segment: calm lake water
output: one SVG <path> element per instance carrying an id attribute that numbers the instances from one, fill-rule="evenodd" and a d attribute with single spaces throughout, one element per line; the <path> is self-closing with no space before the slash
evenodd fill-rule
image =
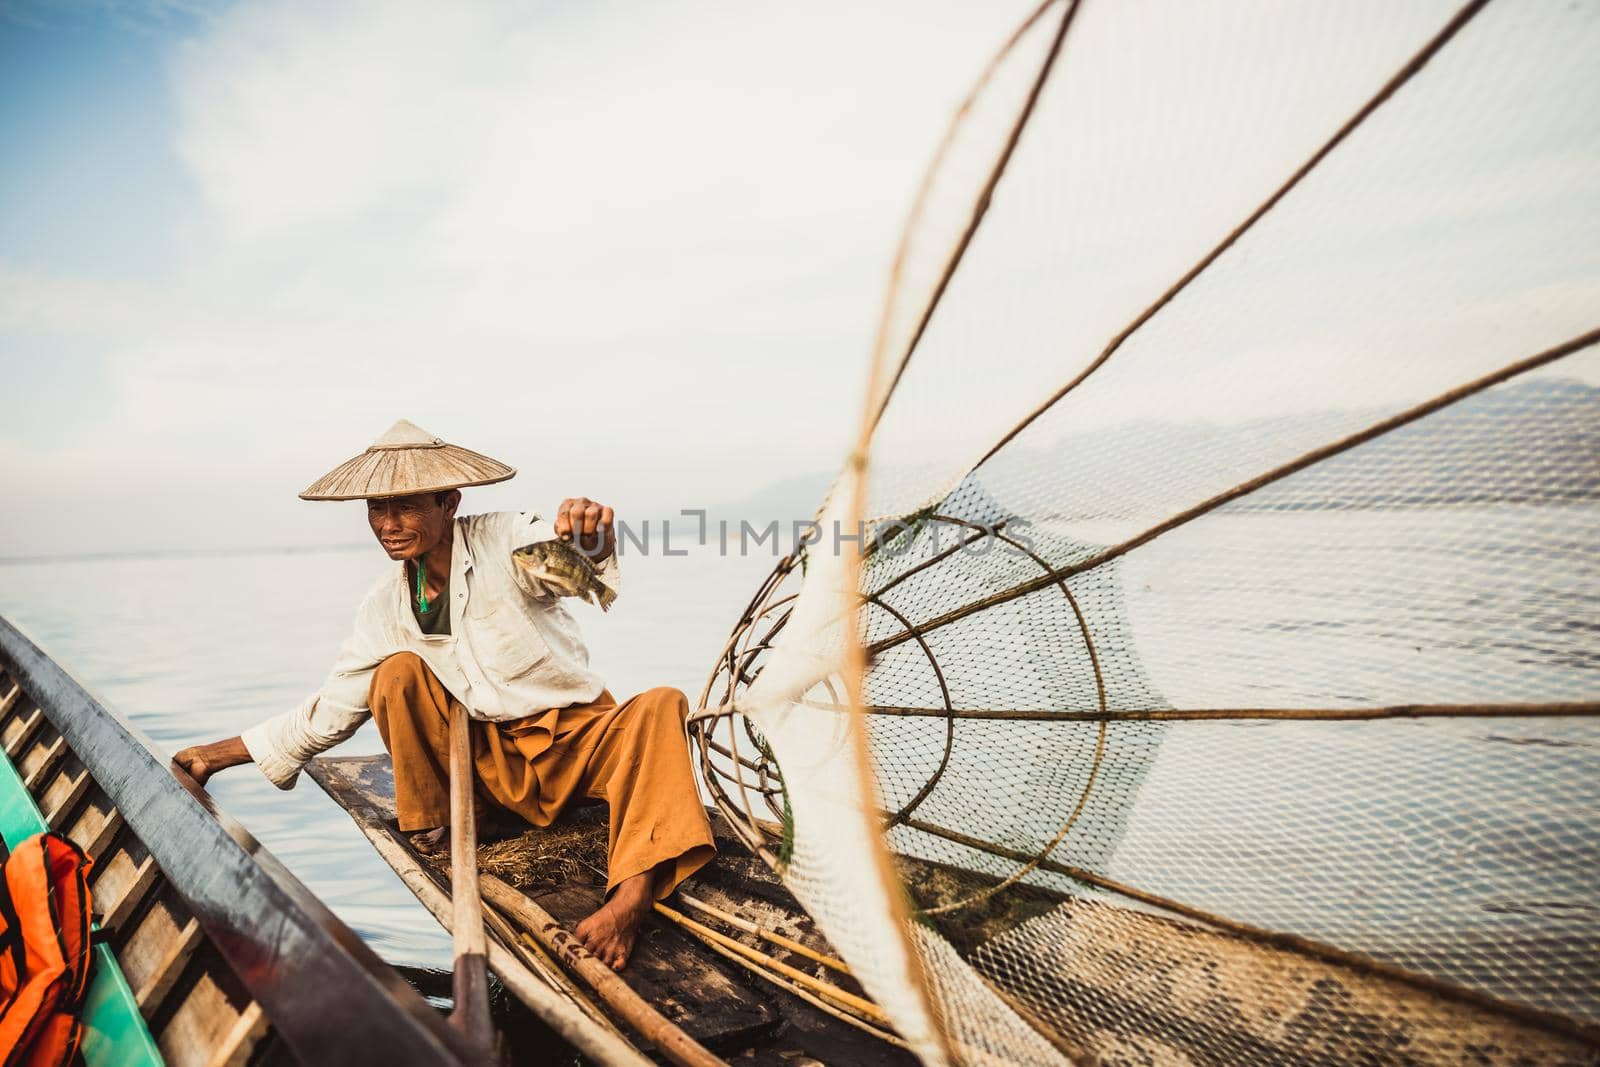
<path id="1" fill-rule="evenodd" d="M 1600 1018 L 1600 967 L 1584 949 L 1600 932 L 1592 887 L 1600 877 L 1600 722 L 1590 718 L 1407 720 L 1365 725 L 1240 723 L 1126 726 L 1115 733 L 1103 804 L 1064 847 L 1107 864 L 1111 875 L 1276 927 L 1323 937 L 1587 1018 Z M 1156 697 L 1179 707 L 1551 700 L 1592 702 L 1600 692 L 1600 556 L 1583 530 L 1600 529 L 1600 509 L 1587 504 L 1556 508 L 1214 516 L 1130 554 L 1117 579 L 1117 618 L 1105 621 Z M 375 546 L 292 552 L 0 563 L 0 611 L 167 751 L 232 734 L 295 705 L 320 684 L 363 592 L 388 563 Z M 596 665 L 618 697 L 666 683 L 696 699 L 733 621 L 773 562 L 769 554 L 720 556 L 713 545 L 680 557 L 630 555 L 623 563 L 623 595 L 609 614 L 577 605 Z M 387 959 L 402 966 L 448 968 L 449 939 L 312 780 L 281 793 L 248 766 L 213 778 L 212 795 Z M 1090 723 L 1035 733 L 1029 724 L 966 722 L 947 778 L 973 787 L 939 791 L 921 815 L 957 828 L 1003 824 L 1042 840 L 1054 833 L 1056 805 L 1044 804 L 1033 819 L 992 782 L 1025 767 L 1071 778 L 1094 747 Z M 971 687 L 955 703 L 982 701 L 995 680 L 993 645 L 969 641 L 967 653 L 941 648 L 950 676 Z M 945 751 L 942 719 L 892 723 L 898 758 Z M 1033 639 L 1025 604 L 1016 618 L 997 612 L 995 641 Z M 370 724 L 338 750 L 346 755 L 382 751 Z M 1055 670 L 1062 650 L 1044 643 L 1033 660 Z M 1557 957 L 1568 975 L 1555 989 L 1540 985 Z M 1504 963 L 1509 943 L 1529 968 Z M 983 856 L 932 856 L 983 865 Z"/>
<path id="2" fill-rule="evenodd" d="M 15 562 L 0 565 L 0 610 L 89 688 L 136 723 L 165 752 L 224 737 L 296 705 L 321 683 L 365 590 L 388 563 L 376 545 L 311 551 Z M 278 791 L 250 766 L 213 777 L 211 794 L 388 961 L 412 967 L 449 968 L 450 938 L 375 853 L 343 812 L 305 775 L 291 791 Z M 574 607 L 591 645 L 592 661 L 619 697 L 656 685 L 676 685 L 696 700 L 712 663 L 736 617 L 773 561 L 764 556 L 718 558 L 714 547 L 681 557 L 635 556 L 623 560 L 623 595 L 607 614 L 585 604 Z M 337 750 L 340 755 L 382 752 L 381 741 L 370 723 Z"/>

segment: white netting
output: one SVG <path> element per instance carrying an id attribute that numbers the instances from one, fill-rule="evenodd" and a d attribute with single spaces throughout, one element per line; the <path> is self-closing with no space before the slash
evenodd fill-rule
<path id="1" fill-rule="evenodd" d="M 968 1062 L 1591 1062 L 1600 1041 L 1600 433 L 1600 5 L 1483 4 L 1049 4 L 1019 32 L 958 122 L 914 216 L 888 305 L 869 410 L 867 505 L 886 536 L 860 562 L 817 544 L 760 590 L 708 687 L 709 705 L 749 713 L 700 721 L 709 788 L 745 835 L 768 853 L 919 1055 Z M 827 514 L 852 525 L 846 477 Z M 869 658 L 855 680 L 846 619 Z"/>

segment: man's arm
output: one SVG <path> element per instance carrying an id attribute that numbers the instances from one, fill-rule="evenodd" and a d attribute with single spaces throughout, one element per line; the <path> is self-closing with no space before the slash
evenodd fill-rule
<path id="1" fill-rule="evenodd" d="M 211 775 L 218 771 L 253 761 L 240 735 L 228 739 L 186 748 L 175 754 L 173 761 L 203 787 Z"/>

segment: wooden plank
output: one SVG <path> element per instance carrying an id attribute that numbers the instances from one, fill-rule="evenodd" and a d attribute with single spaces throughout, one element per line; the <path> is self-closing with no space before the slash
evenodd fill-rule
<path id="1" fill-rule="evenodd" d="M 38 759 L 34 761 L 31 769 L 26 772 L 24 787 L 37 799 L 42 795 L 44 784 L 69 753 L 65 738 L 57 736 L 53 743 L 49 744 Z"/>
<path id="2" fill-rule="evenodd" d="M 243 982 L 264 1007 L 282 1044 L 302 1061 L 394 1064 L 471 1062 L 463 1044 L 424 999 L 338 919 L 245 830 L 215 807 L 203 790 L 183 775 L 134 727 L 84 689 L 7 620 L 0 618 L 0 665 L 20 685 L 98 783 L 69 830 L 69 837 L 116 853 L 114 821 L 124 821 L 188 905 L 222 962 L 220 972 Z"/>
<path id="3" fill-rule="evenodd" d="M 94 781 L 92 773 L 86 797 L 64 820 L 61 832 L 95 858 L 95 852 L 89 847 L 105 830 L 107 823 L 114 822 L 120 828 L 121 823 L 110 800 Z"/>
<path id="4" fill-rule="evenodd" d="M 21 686 L 12 684 L 10 690 L 0 701 L 0 724 L 5 723 L 10 717 L 13 710 L 19 707 L 23 692 Z"/>
<path id="5" fill-rule="evenodd" d="M 91 977 L 84 1004 L 83 1017 L 90 1023 L 81 1048 L 81 1058 L 86 1067 L 156 1067 L 160 1062 L 149 1033 L 134 1004 L 133 998 L 116 960 L 106 945 L 94 945 Z M 6 841 L 14 843 L 49 829 L 34 799 L 24 788 L 21 780 L 9 759 L 0 758 L 0 834 Z"/>
<path id="6" fill-rule="evenodd" d="M 52 746 L 61 739 L 47 720 L 34 734 L 28 742 L 20 746 L 19 751 L 11 760 L 26 784 L 49 757 Z"/>
<path id="7" fill-rule="evenodd" d="M 777 992 L 658 919 L 649 919 L 622 978 L 676 1022 L 702 1008 L 714 1013 L 726 998 L 737 1006 L 756 1004 L 760 1021 L 736 1022 L 719 1037 L 708 1035 L 692 1021 L 679 1022 L 690 1035 L 741 1064 L 777 1067 L 814 1061 L 875 1067 L 906 1067 L 916 1062 L 909 1053 L 845 1024 L 788 992 Z M 424 903 L 443 896 L 444 878 L 413 851 L 395 824 L 392 777 L 387 756 L 321 757 L 308 764 L 308 772 L 352 818 L 382 856 Z M 744 854 L 730 838 L 719 836 L 718 843 L 724 854 L 691 881 L 694 892 L 732 908 L 745 901 L 765 924 L 781 926 L 791 937 L 809 939 L 809 919 L 761 861 Z M 588 896 L 559 899 L 559 894 L 541 894 L 536 898 L 552 912 L 560 908 L 564 922 L 573 923 L 598 904 L 600 889 L 592 888 Z M 602 808 L 589 808 L 571 817 L 597 836 L 600 850 L 604 850 L 605 820 Z M 644 970 L 656 970 L 655 987 L 646 993 Z M 773 917 L 780 909 L 794 920 L 774 924 Z M 707 992 L 703 1006 L 694 992 L 696 988 Z M 818 938 L 812 947 L 832 951 Z M 491 940 L 491 955 L 499 942 Z M 702 1016 L 715 1030 L 718 1024 Z"/>
<path id="8" fill-rule="evenodd" d="M 100 898 L 95 902 L 108 908 L 100 924 L 111 936 L 119 938 L 133 912 L 142 902 L 161 874 L 152 857 L 146 856 L 137 869 L 131 882 L 114 902 L 105 906 Z"/>
<path id="9" fill-rule="evenodd" d="M 219 1044 L 210 1062 L 210 1067 L 243 1067 L 256 1044 L 267 1032 L 268 1021 L 258 1002 L 252 1002 L 238 1018 L 232 1029 Z"/>
<path id="10" fill-rule="evenodd" d="M 372 785 L 371 778 L 388 774 L 387 757 L 378 762 L 369 758 L 315 759 L 306 768 L 314 780 L 347 812 L 378 853 L 446 930 L 454 913 L 448 893 L 431 872 L 424 868 L 398 831 L 393 809 L 391 777 L 387 797 Z M 614 1033 L 590 1020 L 581 1009 L 534 975 L 499 940 L 488 941 L 488 964 L 508 987 L 558 1035 L 588 1057 L 602 1064 L 647 1067 L 652 1063 Z"/>
<path id="11" fill-rule="evenodd" d="M 18 755 L 47 721 L 42 709 L 36 708 L 30 718 L 20 721 L 12 728 L 8 728 L 4 746 L 6 756 L 21 770 Z"/>
<path id="12" fill-rule="evenodd" d="M 6 715 L 5 722 L 0 727 L 0 749 L 5 750 L 6 757 L 10 758 L 12 745 L 18 743 L 18 736 L 24 731 L 34 715 L 38 715 L 38 705 L 28 701 L 23 701 L 13 705 L 10 715 Z M 17 697 L 25 696 L 20 689 L 10 696 Z"/>
<path id="13" fill-rule="evenodd" d="M 30 837 L 47 829 L 33 799 L 24 787 L 23 783 L 14 766 L 8 759 L 0 758 L 0 836 L 8 850 Z"/>
<path id="14" fill-rule="evenodd" d="M 621 979 L 693 1040 L 721 1053 L 759 1045 L 779 1024 L 782 1016 L 745 984 L 737 970 L 654 916 L 647 919 Z M 378 822 L 385 831 L 398 825 L 394 814 L 392 774 L 387 757 L 331 759 L 325 757 L 313 762 L 313 775 L 340 805 L 351 811 L 349 799 L 378 813 Z M 573 887 L 534 898 L 564 926 L 571 927 L 598 907 L 603 896 L 601 887 Z M 443 889 L 446 884 L 440 871 L 410 852 L 409 841 L 402 834 L 394 839 Z M 605 823 L 600 809 L 586 810 L 590 830 L 604 841 Z M 337 783 L 322 770 L 348 769 L 354 776 Z"/>
<path id="15" fill-rule="evenodd" d="M 193 980 L 168 1011 L 154 1017 L 157 1044 L 169 1067 L 209 1067 L 216 1050 L 234 1029 L 242 1013 L 211 974 L 206 962 L 200 962 L 188 968 Z"/>
<path id="16" fill-rule="evenodd" d="M 91 859 L 100 862 L 113 840 L 125 825 L 120 812 L 113 808 L 107 808 L 99 804 L 91 804 L 74 824 L 74 831 L 68 834 L 69 838 L 79 844 Z"/>
<path id="17" fill-rule="evenodd" d="M 40 798 L 41 808 L 47 812 L 46 820 L 52 830 L 59 831 L 64 821 L 69 818 L 87 795 L 93 784 L 93 780 L 87 769 L 83 769 L 75 776 L 63 775 L 64 789 L 53 789 Z"/>
<path id="18" fill-rule="evenodd" d="M 89 885 L 96 914 L 103 924 L 105 917 L 134 885 L 141 876 L 141 866 L 150 859 L 136 838 L 125 832 L 118 835 L 115 842 L 95 864 L 89 875 Z"/>
<path id="19" fill-rule="evenodd" d="M 652 1044 L 661 1056 L 679 1067 L 725 1067 L 724 1063 L 667 1019 L 607 965 L 590 954 L 573 935 L 519 890 L 491 875 L 483 878 L 483 887 L 495 907 L 516 925 L 531 933 L 573 973 L 579 976 L 592 989 L 632 1028 Z"/>
<path id="20" fill-rule="evenodd" d="M 149 1017 L 161 1011 L 187 963 L 204 941 L 198 922 L 191 919 L 169 947 L 167 955 L 136 995 L 136 1002 L 141 1013 Z"/>
<path id="21" fill-rule="evenodd" d="M 764 1004 L 762 998 L 746 987 L 739 973 L 680 932 L 651 916 L 647 921 L 622 976 L 629 987 L 697 1041 L 721 1050 L 733 1050 L 759 1043 L 775 1029 L 779 1017 Z M 590 886 L 569 886 L 532 895 L 530 899 L 568 931 L 603 903 L 603 890 Z"/>
<path id="22" fill-rule="evenodd" d="M 184 967 L 204 940 L 198 922 L 192 917 L 185 918 L 174 912 L 171 902 L 163 892 L 124 938 L 119 956 L 124 972 L 136 993 L 136 1001 L 142 1014 L 149 1017 L 159 1011 Z"/>

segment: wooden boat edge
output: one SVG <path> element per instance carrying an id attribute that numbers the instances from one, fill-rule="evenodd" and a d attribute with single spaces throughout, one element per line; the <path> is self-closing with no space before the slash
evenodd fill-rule
<path id="1" fill-rule="evenodd" d="M 585 1010 L 529 970 L 503 943 L 504 939 L 496 934 L 488 940 L 488 962 L 491 971 L 559 1036 L 598 1064 L 643 1067 L 651 1062 L 615 1030 L 589 1017 Z M 381 858 L 447 931 L 453 914 L 449 894 L 436 884 L 432 876 L 397 839 L 382 814 L 368 805 L 346 799 L 351 795 L 338 789 L 342 765 L 365 758 L 318 757 L 307 764 L 306 773 L 345 812 Z"/>
<path id="2" fill-rule="evenodd" d="M 92 694 L 9 620 L 0 616 L 0 665 L 113 802 L 122 820 L 191 911 L 206 941 L 213 945 L 270 1022 L 278 1040 L 300 1062 L 445 1063 L 468 1061 L 456 1038 L 433 1008 L 349 929 L 244 828 L 214 804 L 199 787 L 155 754 L 159 751 L 140 730 Z M 328 990 L 338 990 L 339 1011 L 329 1011 Z"/>
<path id="3" fill-rule="evenodd" d="M 640 998 L 709 1050 L 735 1061 L 770 1067 L 794 1063 L 854 1063 L 872 1067 L 900 1067 L 915 1062 L 900 1041 L 861 1030 L 781 976 L 775 981 L 741 964 L 736 953 L 710 945 L 663 917 L 649 920 L 634 962 L 623 977 Z M 321 756 L 308 763 L 307 772 L 356 823 L 384 860 L 447 928 L 451 919 L 448 882 L 442 867 L 415 853 L 395 822 L 388 756 Z M 550 829 L 560 839 L 545 857 L 566 856 L 555 882 L 540 890 L 524 890 L 492 878 L 502 889 L 525 895 L 538 921 L 496 902 L 494 912 L 504 916 L 500 931 L 491 924 L 491 965 L 496 948 L 517 943 L 554 920 L 568 928 L 599 901 L 599 885 L 560 885 L 569 864 L 585 865 L 587 860 L 573 858 L 574 837 L 598 836 L 595 847 L 603 850 L 606 838 L 604 812 L 588 808 Z M 788 892 L 762 867 L 761 885 L 750 884 L 747 866 L 758 861 L 742 856 L 725 858 L 707 869 L 712 880 L 685 887 L 691 892 L 736 907 L 739 900 L 803 914 Z M 578 997 L 590 1000 L 605 1029 L 624 1029 L 643 1049 L 653 1046 L 653 1038 L 635 1030 L 621 1010 L 601 1000 L 579 982 Z M 521 834 L 483 846 L 488 853 L 515 844 Z M 732 848 L 732 841 L 719 835 L 719 846 Z M 559 953 L 550 943 L 546 962 Z M 505 863 L 508 853 L 501 850 L 498 862 Z M 808 962 L 792 955 L 790 963 Z M 545 831 L 525 830 L 536 837 Z"/>

